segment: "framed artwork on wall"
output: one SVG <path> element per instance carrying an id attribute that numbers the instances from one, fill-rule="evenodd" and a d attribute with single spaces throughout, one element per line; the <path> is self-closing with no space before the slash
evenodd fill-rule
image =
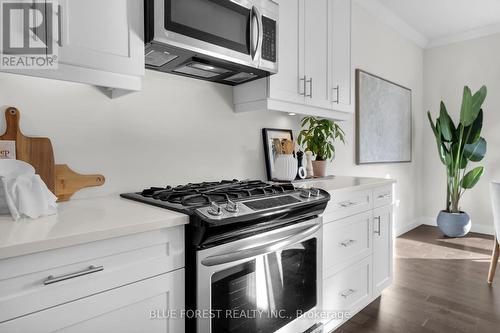
<path id="1" fill-rule="evenodd" d="M 356 74 L 356 164 L 387 163 L 411 162 L 412 158 L 412 93 L 410 89 L 357 68 Z"/>

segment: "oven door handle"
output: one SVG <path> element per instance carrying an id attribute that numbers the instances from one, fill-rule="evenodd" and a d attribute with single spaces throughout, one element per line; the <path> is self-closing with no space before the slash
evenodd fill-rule
<path id="1" fill-rule="evenodd" d="M 298 243 L 317 232 L 321 228 L 321 224 L 317 224 L 312 227 L 307 228 L 298 233 L 284 239 L 268 243 L 267 244 L 239 251 L 235 251 L 208 257 L 203 259 L 201 262 L 204 266 L 214 266 L 251 258 L 257 256 L 278 251 L 287 246 Z"/>

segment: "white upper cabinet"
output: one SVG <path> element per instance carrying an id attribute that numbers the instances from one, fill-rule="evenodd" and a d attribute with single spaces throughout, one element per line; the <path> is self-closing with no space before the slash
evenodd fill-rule
<path id="1" fill-rule="evenodd" d="M 340 111 L 353 112 L 352 85 L 352 77 L 353 73 L 351 63 L 351 0 L 329 0 L 329 5 L 331 9 L 329 12 L 331 16 L 329 30 L 330 28 L 332 38 L 329 39 L 330 45 L 330 50 L 331 76 L 330 91 L 331 95 L 330 99 L 334 105 L 333 108 Z"/>
<path id="2" fill-rule="evenodd" d="M 329 74 L 331 65 L 329 61 L 328 52 L 329 39 L 331 38 L 328 28 L 328 0 L 306 0 L 305 15 L 305 39 L 304 37 L 305 59 L 304 57 L 306 85 L 305 102 L 309 105 L 327 109 L 331 107 L 329 91 Z"/>
<path id="3" fill-rule="evenodd" d="M 277 74 L 273 75 L 268 79 L 264 79 L 259 81 L 258 85 L 266 85 L 266 81 L 270 79 L 270 94 L 274 99 L 287 101 L 297 103 L 304 103 L 305 86 L 304 75 L 304 49 L 303 45 L 304 41 L 304 4 L 305 0 L 286 0 L 286 5 L 280 3 L 279 14 L 279 47 L 278 51 L 279 61 L 279 70 Z M 250 89 L 242 86 L 241 93 L 243 94 Z"/>
<path id="4" fill-rule="evenodd" d="M 351 78 L 352 74 L 351 61 L 351 0 L 280 0 L 279 5 L 279 66 L 278 73 L 269 77 L 234 87 L 235 112 L 270 110 L 312 115 L 342 120 L 347 118 L 352 111 Z"/>
<path id="5" fill-rule="evenodd" d="M 58 65 L 57 69 L 22 69 L 4 70 L 11 73 L 84 83 L 108 88 L 115 96 L 127 91 L 136 91 L 141 89 L 141 79 L 144 74 L 143 2 L 136 0 L 60 0 L 52 6 L 52 37 L 55 42 Z"/>
<path id="6" fill-rule="evenodd" d="M 60 63 L 116 73 L 140 76 L 144 74 L 144 43 L 142 39 L 142 28 L 141 1 L 133 0 L 75 0 L 59 0 L 61 19 L 60 29 L 58 40 L 60 40 L 59 59 Z"/>

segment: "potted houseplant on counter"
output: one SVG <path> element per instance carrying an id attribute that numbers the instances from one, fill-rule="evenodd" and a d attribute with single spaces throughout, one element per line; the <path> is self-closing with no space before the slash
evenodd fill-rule
<path id="1" fill-rule="evenodd" d="M 315 155 L 315 159 L 313 162 L 313 172 L 315 177 L 324 177 L 326 174 L 326 166 L 327 160 L 333 160 L 335 157 L 335 148 L 334 144 L 336 140 L 338 140 L 345 144 L 345 134 L 340 125 L 331 120 L 311 116 L 307 116 L 302 119 L 301 123 L 302 129 L 298 137 L 298 144 L 304 147 L 305 151 L 310 151 Z"/>
<path id="2" fill-rule="evenodd" d="M 466 190 L 473 188 L 478 182 L 484 171 L 483 166 L 477 166 L 468 171 L 469 163 L 481 161 L 485 157 L 487 144 L 485 139 L 481 135 L 483 120 L 483 114 L 482 105 L 486 97 L 487 90 L 485 85 L 473 95 L 468 87 L 464 87 L 462 103 L 460 113 L 459 123 L 456 127 L 445 106 L 441 101 L 439 116 L 434 123 L 429 111 L 428 118 L 436 139 L 439 157 L 445 167 L 447 176 L 447 192 L 445 209 L 440 212 L 437 218 L 437 223 L 440 229 L 447 237 L 463 237 L 470 231 L 471 223 L 469 215 L 461 209 L 459 202 Z"/>

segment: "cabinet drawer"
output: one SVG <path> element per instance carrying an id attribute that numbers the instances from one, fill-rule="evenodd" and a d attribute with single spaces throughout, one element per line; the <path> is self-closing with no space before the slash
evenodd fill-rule
<path id="1" fill-rule="evenodd" d="M 364 305 L 371 297 L 372 288 L 371 275 L 371 262 L 372 258 L 368 257 L 333 276 L 323 280 L 323 311 L 353 311 Z"/>
<path id="2" fill-rule="evenodd" d="M 131 333 L 140 332 L 161 333 L 167 332 L 184 333 L 184 318 L 167 318 L 169 311 L 179 314 L 184 308 L 184 268 L 175 271 L 157 276 L 91 296 L 80 299 L 12 320 L 0 324 L 0 331 L 12 333 L 37 333 L 56 332 L 73 333 L 96 332 L 112 332 Z M 165 317 L 157 319 L 150 319 L 156 313 Z"/>
<path id="3" fill-rule="evenodd" d="M 373 194 L 374 207 L 376 208 L 392 204 L 393 200 L 393 194 L 392 185 L 388 186 L 387 186 L 374 189 Z"/>
<path id="4" fill-rule="evenodd" d="M 184 227 L 175 227 L 112 239 L 6 259 L 0 261 L 0 322 L 74 300 L 180 268 L 184 266 Z"/>
<path id="5" fill-rule="evenodd" d="M 371 254 L 372 250 L 372 225 L 371 221 L 372 217 L 372 212 L 367 212 L 361 214 L 325 224 L 323 228 L 323 271 L 324 277 L 331 276 L 335 271 L 335 266 L 344 263 L 354 262 Z"/>
<path id="6" fill-rule="evenodd" d="M 330 202 L 325 211 L 323 221 L 328 222 L 333 221 L 345 217 L 370 210 L 373 206 L 372 201 L 373 190 L 367 190 L 365 191 L 357 191 L 342 193 L 333 193 Z"/>

